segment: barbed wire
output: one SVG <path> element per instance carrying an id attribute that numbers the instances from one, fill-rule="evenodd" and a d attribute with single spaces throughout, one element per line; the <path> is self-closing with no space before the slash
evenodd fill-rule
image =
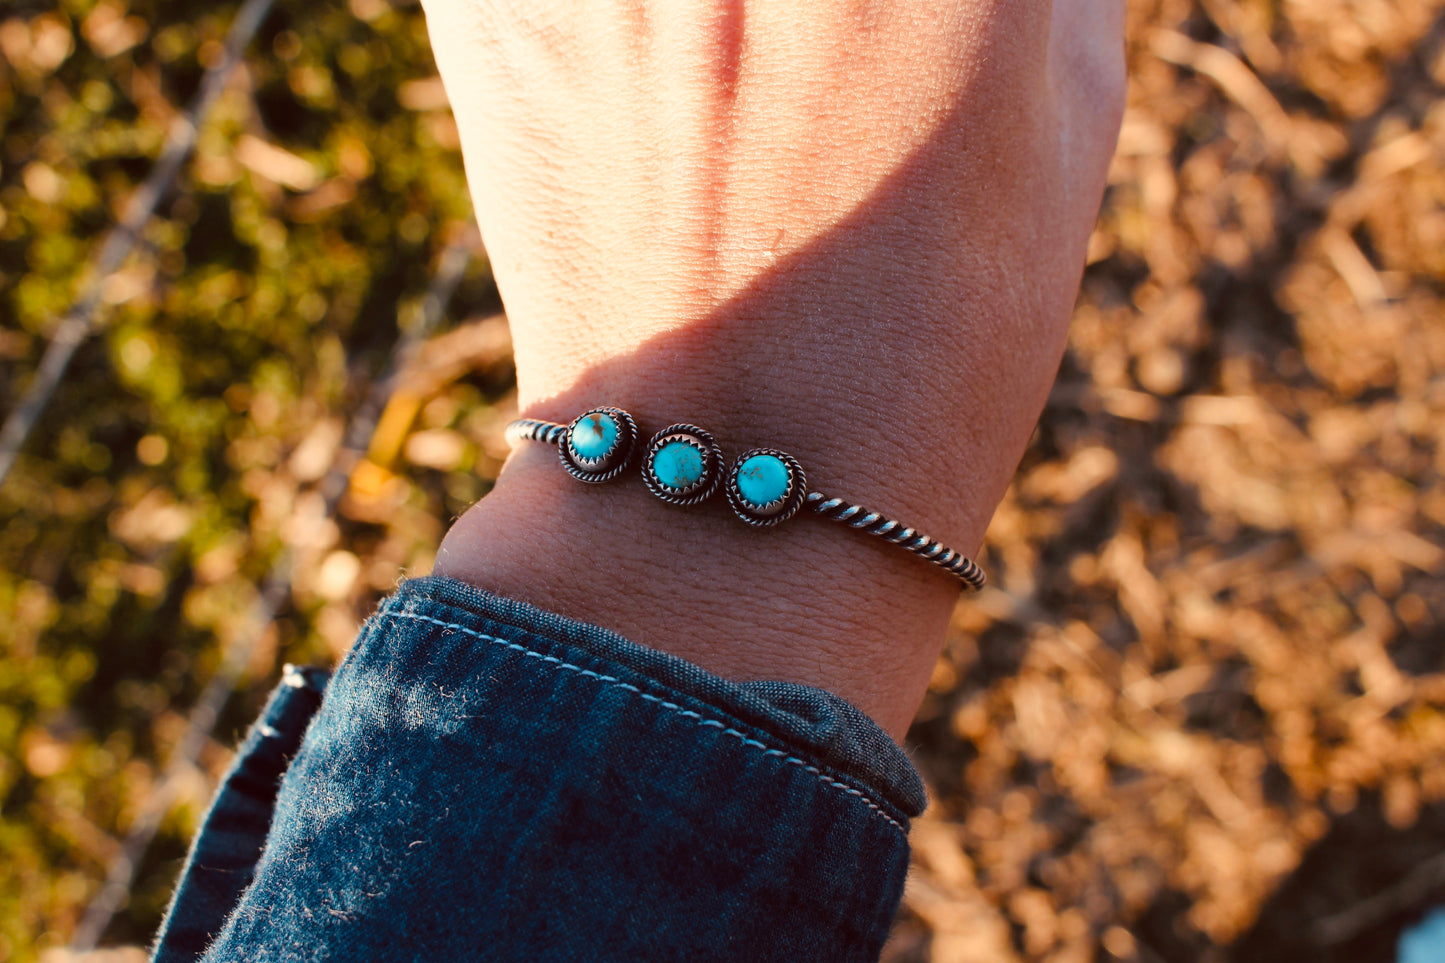
<path id="1" fill-rule="evenodd" d="M 238 633 L 226 649 L 220 668 L 207 684 L 188 717 L 186 729 L 167 762 L 160 783 L 137 816 L 119 850 L 108 864 L 105 881 L 93 896 L 71 940 L 69 949 L 77 954 L 95 949 L 112 919 L 128 899 L 138 868 L 169 810 L 186 775 L 195 769 L 198 758 L 265 633 L 290 596 L 296 551 L 288 546 L 276 558 Z M 390 354 L 381 377 L 372 383 L 364 400 L 351 417 L 333 464 L 314 488 L 323 498 L 322 518 L 331 519 L 347 489 L 352 471 L 365 455 L 387 403 L 407 365 L 440 322 L 480 242 L 474 226 L 455 234 L 441 254 L 415 323 L 403 329 Z"/>
<path id="2" fill-rule="evenodd" d="M 75 300 L 52 331 L 41 359 L 24 394 L 0 427 L 0 485 L 3 483 L 38 420 L 64 378 L 77 349 L 94 331 L 106 281 L 119 270 L 136 246 L 162 198 L 166 195 L 196 144 L 200 130 L 275 0 L 245 0 L 228 30 L 220 58 L 207 69 L 191 106 L 172 120 L 161 153 L 147 178 L 131 197 L 124 215 L 101 243 Z"/>

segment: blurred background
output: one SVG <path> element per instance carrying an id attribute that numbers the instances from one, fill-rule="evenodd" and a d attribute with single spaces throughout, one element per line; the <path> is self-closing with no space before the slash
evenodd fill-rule
<path id="1" fill-rule="evenodd" d="M 888 961 L 1390 960 L 1399 932 L 1445 895 L 1445 247 L 1445 0 L 1132 0 L 1129 21 L 1130 100 L 1059 383 L 981 556 L 993 585 L 963 602 L 909 742 L 933 801 L 913 830 L 914 864 Z M 140 961 L 218 775 L 284 663 L 328 663 L 343 654 L 361 620 L 402 575 L 425 573 L 447 522 L 485 492 L 506 451 L 500 432 L 513 408 L 508 333 L 470 215 L 455 128 L 429 52 L 421 7 L 406 0 L 251 0 L 205 4 L 132 0 L 6 0 L 0 11 L 0 411 L 0 786 L 0 961 Z"/>

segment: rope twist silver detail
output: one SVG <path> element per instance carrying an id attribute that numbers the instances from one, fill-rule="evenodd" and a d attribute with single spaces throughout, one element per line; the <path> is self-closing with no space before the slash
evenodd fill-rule
<path id="1" fill-rule="evenodd" d="M 567 428 L 566 425 L 535 419 L 516 419 L 507 426 L 505 436 L 509 443 L 514 445 L 527 440 L 552 445 L 558 445 Z"/>
<path id="2" fill-rule="evenodd" d="M 980 567 L 970 559 L 929 536 L 879 513 L 836 497 L 813 491 L 806 494 L 805 503 L 816 514 L 892 543 L 946 570 L 975 590 L 981 589 L 986 584 L 986 576 Z"/>

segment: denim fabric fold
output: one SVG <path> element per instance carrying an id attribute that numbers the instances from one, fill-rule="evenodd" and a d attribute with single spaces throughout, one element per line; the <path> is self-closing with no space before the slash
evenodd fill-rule
<path id="1" fill-rule="evenodd" d="M 206 819 L 157 951 L 159 960 L 876 960 L 897 907 L 907 866 L 907 824 L 925 805 L 921 784 L 903 752 L 859 710 L 820 690 L 779 682 L 733 683 L 603 630 L 440 577 L 405 582 L 368 623 L 334 678 L 280 782 L 263 847 L 242 890 L 240 868 L 205 900 L 191 899 L 213 833 L 236 832 L 254 844 L 256 813 L 248 813 L 245 831 L 226 826 L 221 798 Z M 223 892 L 233 901 L 218 932 L 213 927 Z M 202 953 L 196 947 L 199 932 L 218 933 Z"/>
<path id="2" fill-rule="evenodd" d="M 269 830 L 276 794 L 284 773 L 321 701 L 330 674 L 322 670 L 286 665 L 281 680 L 240 746 L 194 841 L 156 943 L 155 963 L 177 963 L 197 959 L 218 933 L 251 880 Z"/>

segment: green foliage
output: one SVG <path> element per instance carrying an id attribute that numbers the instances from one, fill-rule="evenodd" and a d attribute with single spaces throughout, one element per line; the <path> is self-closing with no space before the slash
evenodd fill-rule
<path id="1" fill-rule="evenodd" d="M 151 793 L 193 701 L 243 627 L 259 585 L 286 546 L 312 570 L 340 552 L 364 563 L 357 579 L 301 584 L 249 664 L 247 676 L 140 870 L 129 904 L 107 932 L 106 942 L 144 943 L 155 928 L 188 838 L 233 744 L 284 660 L 329 661 L 373 598 L 405 567 L 425 565 L 441 519 L 482 492 L 468 462 L 391 479 L 388 513 L 350 495 L 336 524 L 316 516 L 314 486 L 345 424 L 384 363 L 434 271 L 438 253 L 470 217 L 453 122 L 440 98 L 420 7 L 369 0 L 346 5 L 280 0 L 249 48 L 246 62 L 201 130 L 198 149 L 122 271 L 106 282 L 100 333 L 84 345 L 0 495 L 0 736 L 0 960 L 27 960 L 68 939 L 124 835 Z M 189 105 L 236 8 L 142 0 L 66 0 L 58 6 L 10 5 L 0 17 L 0 393 L 11 400 L 23 390 L 58 316 L 75 297 L 89 258 L 159 154 L 172 119 Z M 489 406 L 509 385 L 505 372 L 445 388 L 462 400 L 422 414 L 423 425 L 448 430 Z M 483 261 L 476 261 L 453 302 L 453 316 L 496 309 L 496 296 Z"/>

